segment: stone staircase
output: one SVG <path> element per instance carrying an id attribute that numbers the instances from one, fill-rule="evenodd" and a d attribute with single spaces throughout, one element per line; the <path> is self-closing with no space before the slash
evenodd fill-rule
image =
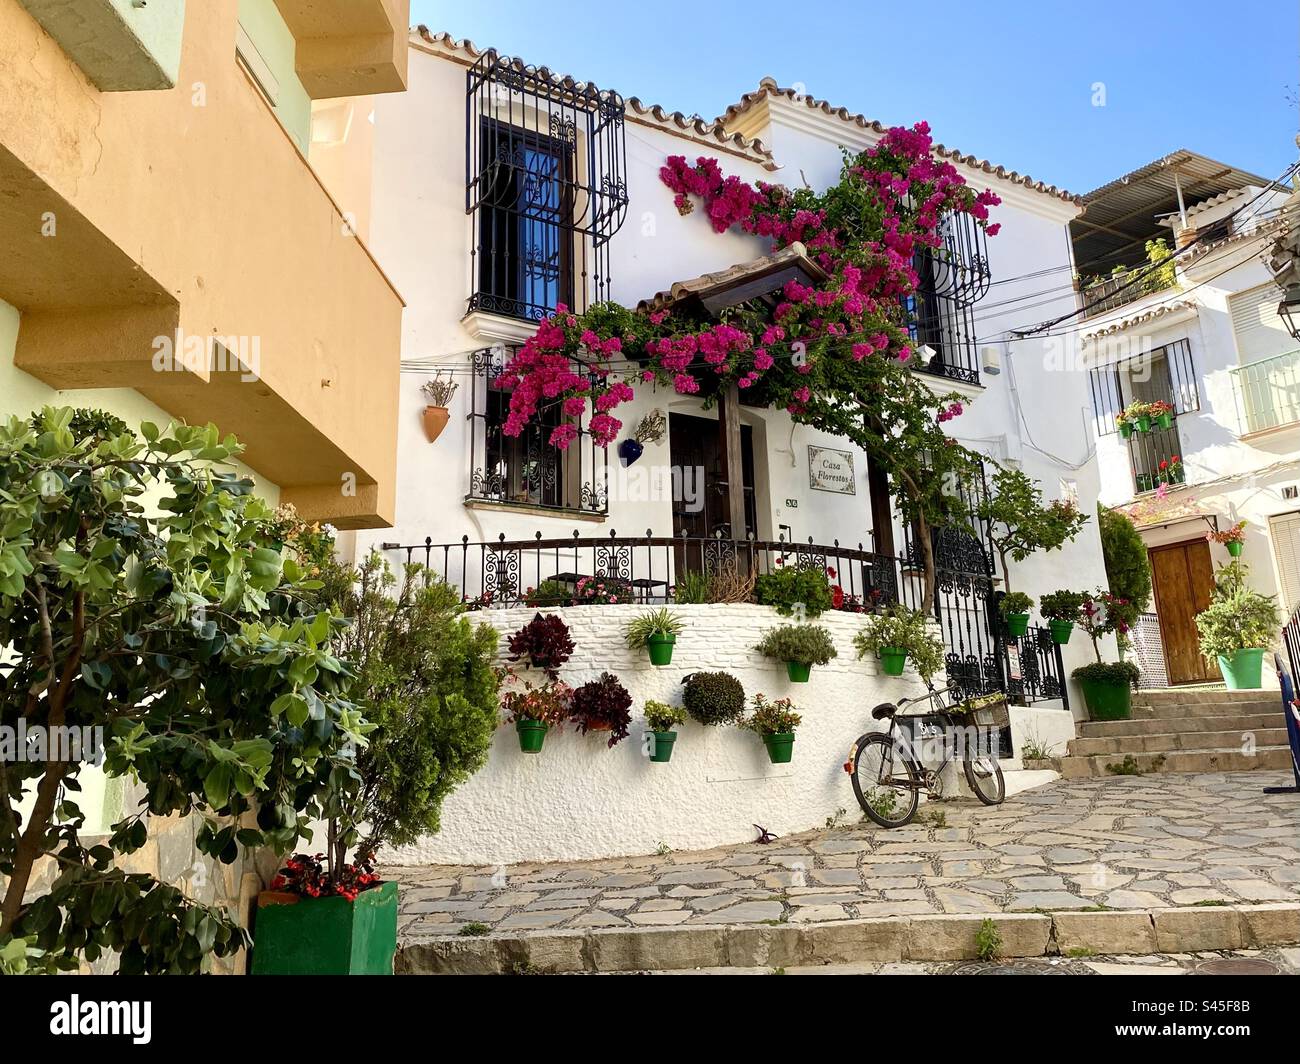
<path id="1" fill-rule="evenodd" d="M 1079 736 L 1068 743 L 1068 756 L 1056 760 L 1063 778 L 1112 775 L 1107 766 L 1124 764 L 1129 756 L 1138 771 L 1183 773 L 1289 769 L 1291 763 L 1285 720 L 1277 691 L 1234 691 L 1199 689 L 1166 689 L 1134 692 L 1132 719 L 1124 721 L 1080 723 Z M 1248 752 L 1247 740 L 1253 740 L 1253 752 Z"/>

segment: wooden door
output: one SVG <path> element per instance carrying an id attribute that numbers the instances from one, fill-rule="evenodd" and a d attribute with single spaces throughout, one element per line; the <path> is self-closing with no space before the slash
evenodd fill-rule
<path id="1" fill-rule="evenodd" d="M 728 484 L 722 460 L 718 420 L 672 413 L 669 420 L 670 449 L 672 465 L 703 479 L 695 481 L 697 490 L 702 489 L 698 506 L 692 507 L 684 500 L 674 500 L 674 534 L 692 537 L 709 537 L 721 532 L 725 538 L 732 538 L 728 501 Z M 752 432 L 750 425 L 741 425 L 743 488 L 747 529 L 738 530 L 735 538 L 743 540 L 748 533 L 757 533 Z"/>
<path id="2" fill-rule="evenodd" d="M 1216 663 L 1208 662 L 1200 653 L 1195 616 L 1209 605 L 1213 584 L 1212 567 L 1208 544 L 1203 538 L 1154 548 L 1149 551 L 1156 609 L 1158 614 L 1168 679 L 1170 685 L 1216 681 L 1221 678 Z"/>

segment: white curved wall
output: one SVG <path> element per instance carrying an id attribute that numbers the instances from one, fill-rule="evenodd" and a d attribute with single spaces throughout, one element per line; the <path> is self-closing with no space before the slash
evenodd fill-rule
<path id="1" fill-rule="evenodd" d="M 576 650 L 560 677 L 576 687 L 608 670 L 618 676 L 634 698 L 631 735 L 610 750 L 605 737 L 552 730 L 540 755 L 522 754 L 513 726 L 500 728 L 487 765 L 444 802 L 442 834 L 385 854 L 384 861 L 399 864 L 454 863 L 492 865 L 534 860 L 590 859 L 651 853 L 662 844 L 677 850 L 695 850 L 753 840 L 757 823 L 781 835 L 816 828 L 842 807 L 855 821 L 859 815 L 849 778 L 842 769 L 851 741 L 879 725 L 869 717 L 872 705 L 920 693 L 924 687 L 912 670 L 897 678 L 880 675 L 875 659 L 858 661 L 851 641 L 863 622 L 858 615 L 830 612 L 816 620 L 831 631 L 839 656 L 828 665 L 814 667 L 809 684 L 790 684 L 784 666 L 751 650 L 766 628 L 786 622 L 772 608 L 752 605 L 699 605 L 674 607 L 687 623 L 669 667 L 651 667 L 644 651 L 630 652 L 623 643 L 623 626 L 643 608 L 617 605 L 556 609 L 569 625 Z M 738 677 L 748 695 L 791 696 L 803 716 L 790 765 L 770 765 L 761 737 L 734 727 L 705 727 L 690 721 L 680 728 L 671 763 L 652 764 L 644 751 L 642 706 L 649 698 L 680 705 L 682 677 L 701 670 L 724 670 Z M 476 614 L 508 635 L 535 615 L 530 608 Z"/>

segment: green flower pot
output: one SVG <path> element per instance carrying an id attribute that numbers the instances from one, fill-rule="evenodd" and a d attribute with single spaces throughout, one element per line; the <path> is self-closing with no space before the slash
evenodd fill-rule
<path id="1" fill-rule="evenodd" d="M 791 762 L 795 733 L 785 733 L 764 734 L 762 738 L 769 756 L 770 762 L 774 764 L 783 764 Z"/>
<path id="2" fill-rule="evenodd" d="M 1028 613 L 1006 613 L 1005 618 L 1008 633 L 1010 636 L 1018 638 L 1023 636 L 1027 633 L 1030 617 Z"/>
<path id="3" fill-rule="evenodd" d="M 899 676 L 903 674 L 906 661 L 907 653 L 905 649 L 897 648 L 880 648 L 879 653 L 883 673 L 892 676 Z"/>
<path id="4" fill-rule="evenodd" d="M 808 663 L 788 661 L 786 663 L 788 677 L 790 682 L 799 683 L 805 683 L 809 681 L 812 665 Z"/>
<path id="5" fill-rule="evenodd" d="M 1131 715 L 1131 687 L 1127 682 L 1115 683 L 1104 681 L 1080 678 L 1080 682 L 1091 721 L 1128 720 Z"/>
<path id="6" fill-rule="evenodd" d="M 1173 419 L 1172 414 L 1164 413 L 1158 416 L 1155 420 L 1157 427 L 1162 430 L 1167 430 L 1172 428 Z"/>
<path id="7" fill-rule="evenodd" d="M 1134 430 L 1134 426 L 1132 422 L 1125 421 L 1119 424 L 1119 432 L 1124 439 L 1129 439 L 1132 435 Z"/>
<path id="8" fill-rule="evenodd" d="M 651 664 L 655 666 L 665 666 L 671 663 L 676 636 L 671 634 L 655 634 L 648 638 L 647 647 Z"/>
<path id="9" fill-rule="evenodd" d="M 341 897 L 308 898 L 281 892 L 264 892 L 259 896 L 254 928 L 255 944 L 252 955 L 253 975 L 392 975 L 397 938 L 397 883 L 391 880 L 359 894 L 353 902 Z"/>
<path id="10" fill-rule="evenodd" d="M 1262 688 L 1262 660 L 1266 651 L 1261 648 L 1249 648 L 1237 651 L 1231 656 L 1219 655 L 1217 660 L 1226 686 L 1229 690 L 1257 690 Z"/>
<path id="11" fill-rule="evenodd" d="M 519 740 L 521 752 L 534 754 L 541 752 L 548 729 L 547 723 L 531 720 L 518 720 L 515 725 Z"/>
<path id="12" fill-rule="evenodd" d="M 1058 645 L 1065 645 L 1069 643 L 1074 629 L 1074 622 L 1060 619 L 1051 619 L 1048 623 L 1053 641 Z"/>
<path id="13" fill-rule="evenodd" d="M 654 741 L 654 749 L 649 761 L 656 763 L 666 763 L 671 760 L 674 744 L 678 734 L 674 731 L 653 731 Z"/>
<path id="14" fill-rule="evenodd" d="M 1230 555 L 1234 558 L 1240 557 L 1243 551 L 1244 543 L 1236 541 L 1232 541 L 1225 544 Z"/>
<path id="15" fill-rule="evenodd" d="M 1152 418 L 1148 415 L 1141 415 L 1136 420 L 1136 426 L 1139 431 L 1145 433 L 1150 431 L 1152 424 Z"/>
<path id="16" fill-rule="evenodd" d="M 1148 473 L 1138 473 L 1135 477 L 1136 490 L 1140 493 L 1155 490 L 1155 481 L 1153 476 Z"/>

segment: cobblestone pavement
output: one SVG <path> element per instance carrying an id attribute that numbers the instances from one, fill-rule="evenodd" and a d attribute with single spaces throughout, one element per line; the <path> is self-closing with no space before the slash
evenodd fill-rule
<path id="1" fill-rule="evenodd" d="M 1259 772 L 1063 780 L 1010 797 L 1002 806 L 986 807 L 967 801 L 930 804 L 909 827 L 887 831 L 845 814 L 839 826 L 759 844 L 587 862 L 521 864 L 507 867 L 389 867 L 384 874 L 401 882 L 400 933 L 404 942 L 448 934 L 545 929 L 828 921 L 915 914 L 1211 905 L 1224 902 L 1300 902 L 1300 795 L 1262 795 L 1263 786 L 1291 783 L 1290 774 Z"/>

